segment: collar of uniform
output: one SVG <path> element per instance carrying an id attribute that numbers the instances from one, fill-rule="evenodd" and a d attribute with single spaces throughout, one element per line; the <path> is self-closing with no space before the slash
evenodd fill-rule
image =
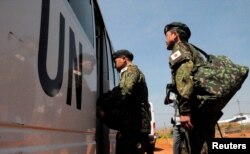
<path id="1" fill-rule="evenodd" d="M 173 48 L 172 52 L 174 52 L 178 50 L 178 45 L 182 42 L 180 41 L 176 43 L 175 44 Z"/>
<path id="2" fill-rule="evenodd" d="M 125 67 L 122 69 L 121 68 L 120 74 L 120 78 L 122 74 L 122 73 L 126 71 L 128 68 L 127 66 Z"/>

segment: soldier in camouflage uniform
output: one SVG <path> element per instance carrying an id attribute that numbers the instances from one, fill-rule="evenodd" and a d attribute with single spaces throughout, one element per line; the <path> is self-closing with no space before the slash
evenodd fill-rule
<path id="1" fill-rule="evenodd" d="M 116 68 L 120 74 L 120 81 L 118 86 L 108 93 L 108 99 L 102 102 L 107 110 L 103 112 L 104 117 L 109 114 L 110 120 L 107 120 L 108 125 L 112 126 L 112 125 L 116 119 L 118 121 L 115 127 L 119 132 L 117 136 L 117 141 L 116 154 L 144 154 L 146 148 L 149 141 L 150 125 L 151 118 L 150 107 L 148 100 L 148 91 L 144 75 L 137 66 L 132 63 L 133 58 L 133 54 L 127 50 L 119 50 L 112 55 L 115 63 Z"/>
<path id="2" fill-rule="evenodd" d="M 189 28 L 184 24 L 179 22 L 174 22 L 165 26 L 164 32 L 166 39 L 166 43 L 167 49 L 172 51 L 172 52 L 169 58 L 169 63 L 172 73 L 172 85 L 171 89 L 176 93 L 177 97 L 178 106 L 180 114 L 180 119 L 181 125 L 186 131 L 186 145 L 182 152 L 183 153 L 191 153 L 193 154 L 208 153 L 208 141 L 214 137 L 215 133 L 215 125 L 217 121 L 216 114 L 209 110 L 209 107 L 198 108 L 200 103 L 196 98 L 192 71 L 194 67 L 204 62 L 204 60 L 200 53 L 194 50 L 187 40 L 191 37 L 191 32 Z"/>

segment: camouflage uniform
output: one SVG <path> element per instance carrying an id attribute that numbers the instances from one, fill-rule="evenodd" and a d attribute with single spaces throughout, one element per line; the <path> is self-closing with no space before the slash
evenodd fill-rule
<path id="1" fill-rule="evenodd" d="M 178 42 L 174 47 L 172 51 L 172 53 L 169 59 L 172 72 L 172 82 L 176 89 L 177 93 L 177 99 L 179 102 L 179 107 L 180 113 L 190 112 L 191 110 L 191 105 L 189 100 L 190 100 L 194 91 L 194 85 L 192 71 L 195 65 L 198 65 L 203 63 L 204 61 L 203 57 L 197 52 L 194 51 L 193 52 L 188 43 L 180 42 Z"/>
<path id="2" fill-rule="evenodd" d="M 121 128 L 121 131 L 130 131 L 135 132 L 150 133 L 150 123 L 151 117 L 149 109 L 150 107 L 148 100 L 148 91 L 144 76 L 142 72 L 140 71 L 136 65 L 128 65 L 126 70 L 121 74 L 121 79 L 118 86 L 120 88 L 121 92 L 121 99 L 123 100 L 124 112 L 125 115 L 124 120 L 124 127 L 126 128 Z"/>
<path id="3" fill-rule="evenodd" d="M 197 66 L 203 64 L 204 60 L 202 56 L 189 44 L 185 42 L 179 42 L 174 45 L 171 55 L 169 59 L 170 65 L 172 72 L 172 83 L 174 86 L 177 97 L 178 105 L 180 114 L 191 113 L 191 117 L 193 126 L 193 129 L 186 132 L 186 136 L 188 140 L 186 140 L 186 146 L 182 152 L 187 154 L 190 149 L 192 154 L 207 153 L 207 141 L 214 137 L 216 120 L 213 120 L 213 116 L 211 112 L 205 107 L 199 108 L 200 103 L 196 98 L 192 70 Z"/>
<path id="4" fill-rule="evenodd" d="M 102 98 L 102 102 L 101 107 L 106 113 L 106 117 L 105 122 L 108 126 L 119 131 L 117 138 L 117 149 L 116 153 L 127 153 L 125 154 L 134 153 L 144 153 L 147 145 L 148 140 L 148 135 L 151 130 L 150 123 L 151 119 L 150 106 L 148 100 L 148 91 L 144 75 L 138 68 L 136 65 L 129 65 L 123 69 L 125 71 L 121 71 L 121 78 L 118 86 L 113 89 L 113 90 L 106 94 L 105 98 Z"/>

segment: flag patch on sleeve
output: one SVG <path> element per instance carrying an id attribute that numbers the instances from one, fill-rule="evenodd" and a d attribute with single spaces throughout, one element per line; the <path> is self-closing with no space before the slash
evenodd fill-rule
<path id="1" fill-rule="evenodd" d="M 179 50 L 175 52 L 171 55 L 171 60 L 173 61 L 180 57 L 181 56 L 181 52 Z"/>

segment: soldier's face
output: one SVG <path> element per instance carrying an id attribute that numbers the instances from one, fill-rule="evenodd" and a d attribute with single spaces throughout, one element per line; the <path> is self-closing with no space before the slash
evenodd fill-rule
<path id="1" fill-rule="evenodd" d="M 121 70 L 122 69 L 126 66 L 126 58 L 124 57 L 119 57 L 115 59 L 115 66 L 119 73 Z"/>
<path id="2" fill-rule="evenodd" d="M 166 44 L 168 50 L 172 50 L 176 40 L 177 35 L 176 32 L 169 31 L 165 34 L 165 38 Z"/>

